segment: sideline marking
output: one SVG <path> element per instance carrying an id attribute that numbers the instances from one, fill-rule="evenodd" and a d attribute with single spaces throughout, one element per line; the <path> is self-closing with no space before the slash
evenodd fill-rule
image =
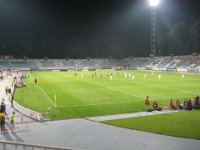
<path id="1" fill-rule="evenodd" d="M 57 107 L 53 102 L 51 99 L 46 93 L 40 85 L 38 85 L 41 90 L 43 93 L 53 105 L 55 107 Z"/>
<path id="2" fill-rule="evenodd" d="M 106 88 L 113 91 L 118 92 L 129 95 L 135 97 L 144 99 L 143 98 L 145 97 L 141 97 L 134 94 L 132 94 L 128 92 L 123 92 L 113 88 L 107 87 Z"/>
<path id="3" fill-rule="evenodd" d="M 56 109 L 57 105 L 55 105 L 51 99 L 43 89 L 37 82 L 37 84 L 38 86 L 42 92 L 53 105 Z M 33 79 L 34 79 L 32 75 L 30 73 L 30 75 L 32 78 Z"/>

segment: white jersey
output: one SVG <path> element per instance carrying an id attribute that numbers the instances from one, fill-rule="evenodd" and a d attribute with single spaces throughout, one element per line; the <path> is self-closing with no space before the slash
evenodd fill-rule
<path id="1" fill-rule="evenodd" d="M 110 77 L 111 82 L 113 78 L 111 74 Z"/>
<path id="2" fill-rule="evenodd" d="M 133 81 L 135 77 L 133 74 L 132 77 Z"/>
<path id="3" fill-rule="evenodd" d="M 161 75 L 159 73 L 158 77 L 159 81 L 161 79 Z"/>
<path id="4" fill-rule="evenodd" d="M 126 72 L 124 72 L 124 76 L 126 79 L 127 76 Z"/>

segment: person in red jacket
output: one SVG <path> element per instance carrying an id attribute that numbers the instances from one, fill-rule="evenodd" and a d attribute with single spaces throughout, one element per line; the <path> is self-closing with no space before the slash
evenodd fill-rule
<path id="1" fill-rule="evenodd" d="M 176 100 L 176 107 L 179 111 L 180 107 L 180 101 L 178 100 Z"/>
<path id="2" fill-rule="evenodd" d="M 171 110 L 175 108 L 173 100 L 171 99 L 169 103 L 169 109 Z"/>
<path id="3" fill-rule="evenodd" d="M 148 95 L 145 100 L 146 110 L 147 111 L 149 111 L 149 107 L 150 103 Z"/>

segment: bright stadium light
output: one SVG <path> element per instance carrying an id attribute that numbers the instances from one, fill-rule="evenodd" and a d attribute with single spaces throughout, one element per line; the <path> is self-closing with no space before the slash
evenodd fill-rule
<path id="1" fill-rule="evenodd" d="M 159 0 L 149 0 L 149 1 L 151 8 L 151 48 L 150 57 L 154 57 L 156 54 L 156 7 L 159 3 Z"/>
<path id="2" fill-rule="evenodd" d="M 159 0 L 149 0 L 150 6 L 157 6 L 159 4 Z"/>

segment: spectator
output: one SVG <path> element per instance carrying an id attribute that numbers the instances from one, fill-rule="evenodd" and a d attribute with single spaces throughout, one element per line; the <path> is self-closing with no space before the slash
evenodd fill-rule
<path id="1" fill-rule="evenodd" d="M 10 115 L 9 122 L 10 120 L 11 126 L 11 130 L 12 132 L 15 128 L 15 123 L 14 125 L 15 121 L 15 117 L 14 119 L 15 112 L 13 111 Z"/>
<path id="2" fill-rule="evenodd" d="M 198 95 L 195 99 L 195 108 L 199 108 L 200 106 L 200 99 Z"/>
<path id="3" fill-rule="evenodd" d="M 184 101 L 184 109 L 187 109 L 188 107 L 188 100 L 186 98 Z"/>
<path id="4" fill-rule="evenodd" d="M 169 109 L 171 110 L 175 109 L 174 103 L 172 99 L 171 99 L 169 103 Z"/>
<path id="5" fill-rule="evenodd" d="M 161 108 L 159 106 L 157 101 L 153 101 L 153 110 L 161 111 Z"/>
<path id="6" fill-rule="evenodd" d="M 6 107 L 4 103 L 4 99 L 2 99 L 2 102 L 0 108 L 3 113 L 6 114 Z"/>
<path id="7" fill-rule="evenodd" d="M 192 103 L 191 99 L 189 99 L 188 104 L 188 110 L 192 110 Z"/>
<path id="8" fill-rule="evenodd" d="M 13 102 L 14 98 L 12 94 L 10 96 L 11 107 L 13 108 Z"/>
<path id="9" fill-rule="evenodd" d="M 145 100 L 146 110 L 147 111 L 149 111 L 149 107 L 150 103 L 149 100 L 149 96 L 147 96 Z"/>
<path id="10" fill-rule="evenodd" d="M 0 108 L 0 120 L 1 132 L 4 131 L 5 131 L 5 115 Z"/>
<path id="11" fill-rule="evenodd" d="M 180 109 L 180 101 L 178 100 L 176 100 L 176 107 L 179 111 Z"/>

